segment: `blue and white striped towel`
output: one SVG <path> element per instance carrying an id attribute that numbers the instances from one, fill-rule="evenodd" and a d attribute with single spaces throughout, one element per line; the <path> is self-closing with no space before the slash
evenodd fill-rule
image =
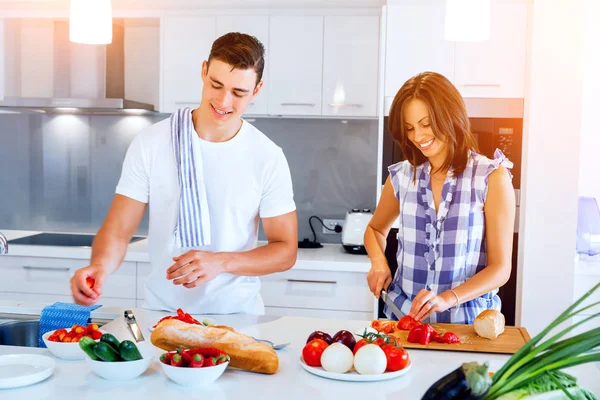
<path id="1" fill-rule="evenodd" d="M 190 108 L 182 108 L 173 113 L 170 118 L 172 143 L 176 163 L 178 170 L 178 177 L 181 190 L 178 221 L 175 231 L 178 246 L 182 248 L 189 248 L 210 245 L 211 241 L 209 211 L 203 176 L 203 165 L 200 153 L 193 153 L 193 141 L 195 133 Z"/>

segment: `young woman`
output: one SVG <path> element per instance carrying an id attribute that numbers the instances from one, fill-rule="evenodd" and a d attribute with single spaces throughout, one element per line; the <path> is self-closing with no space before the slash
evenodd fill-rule
<path id="1" fill-rule="evenodd" d="M 497 149 L 493 161 L 477 153 L 477 146 L 471 131 L 464 101 L 455 87 L 441 74 L 426 72 L 409 79 L 398 92 L 391 106 L 389 117 L 389 130 L 401 148 L 406 160 L 388 167 L 390 174 L 384 186 L 379 203 L 365 233 L 365 245 L 372 263 L 367 279 L 370 289 L 377 298 L 384 288 L 401 311 L 419 320 L 471 324 L 479 313 L 486 309 L 500 310 L 501 304 L 496 290 L 508 281 L 511 270 L 511 257 L 515 210 L 514 192 L 508 170 L 513 164 Z M 397 262 L 398 269 L 393 279 L 384 254 L 387 236 L 393 223 L 399 217 Z M 385 307 L 384 312 L 390 318 L 399 319 Z"/>

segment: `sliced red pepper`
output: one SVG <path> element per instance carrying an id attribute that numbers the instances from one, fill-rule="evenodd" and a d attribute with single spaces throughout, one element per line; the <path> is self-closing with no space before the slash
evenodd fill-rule
<path id="1" fill-rule="evenodd" d="M 442 336 L 443 343 L 451 344 L 460 343 L 460 339 L 457 336 L 457 335 L 451 332 L 447 332 Z"/>
<path id="2" fill-rule="evenodd" d="M 204 362 L 204 357 L 200 354 L 194 354 L 189 365 L 189 367 L 194 368 L 199 368 L 203 366 Z"/>
<path id="3" fill-rule="evenodd" d="M 179 354 L 174 354 L 171 360 L 171 364 L 172 366 L 181 367 L 183 366 L 183 359 L 181 355 Z"/>
<path id="4" fill-rule="evenodd" d="M 410 331 L 411 330 L 416 326 L 421 325 L 421 322 L 417 320 L 410 316 L 404 316 L 398 321 L 397 325 L 397 329 L 402 330 Z"/>
<path id="5" fill-rule="evenodd" d="M 418 343 L 422 345 L 426 345 L 429 344 L 436 333 L 432 326 L 428 324 L 423 324 L 415 327 L 410 331 L 407 340 L 412 343 Z"/>

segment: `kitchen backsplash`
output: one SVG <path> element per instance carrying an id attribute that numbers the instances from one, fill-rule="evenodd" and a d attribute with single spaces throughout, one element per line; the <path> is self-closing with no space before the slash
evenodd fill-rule
<path id="1" fill-rule="evenodd" d="M 112 200 L 126 150 L 133 137 L 144 128 L 169 116 L 168 115 L 138 116 L 47 114 L 32 113 L 28 114 L 0 114 L 0 229 L 6 229 L 95 233 L 101 225 Z M 307 219 L 312 215 L 328 218 L 343 219 L 347 210 L 353 208 L 374 208 L 376 199 L 377 147 L 377 120 L 350 120 L 258 118 L 249 120 L 284 150 L 291 170 L 299 221 L 299 239 L 312 236 Z M 321 227 L 313 222 L 319 241 L 327 243 L 339 243 L 340 235 L 323 235 Z M 146 215 L 137 234 L 147 234 L 148 224 Z M 261 229 L 260 238 L 265 239 Z"/>

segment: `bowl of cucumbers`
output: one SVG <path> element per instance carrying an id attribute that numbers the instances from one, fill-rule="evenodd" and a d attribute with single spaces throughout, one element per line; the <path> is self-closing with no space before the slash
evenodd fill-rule
<path id="1" fill-rule="evenodd" d="M 79 341 L 79 345 L 85 354 L 85 360 L 95 374 L 107 380 L 116 380 L 123 381 L 135 379 L 146 371 L 152 362 L 153 358 L 153 354 L 150 349 L 141 346 L 139 347 L 132 341 L 126 340 L 119 342 L 117 338 L 109 333 L 103 334 L 98 342 L 84 338 Z"/>

